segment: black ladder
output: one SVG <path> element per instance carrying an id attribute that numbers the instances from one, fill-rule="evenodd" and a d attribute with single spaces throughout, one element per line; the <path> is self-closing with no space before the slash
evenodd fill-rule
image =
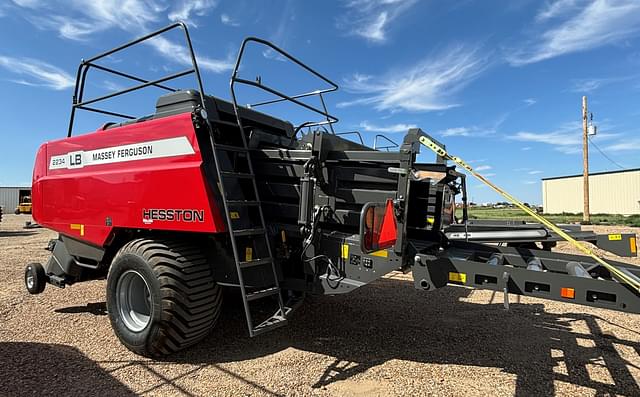
<path id="1" fill-rule="evenodd" d="M 240 124 L 232 123 L 218 120 L 210 120 L 211 125 L 219 131 L 235 130 L 240 137 L 240 142 L 236 136 L 226 138 L 234 143 L 217 144 L 213 139 L 214 159 L 219 182 L 219 186 L 230 236 L 238 278 L 238 282 L 241 292 L 249 333 L 252 337 L 286 325 L 287 321 L 286 317 L 290 309 L 284 305 L 271 247 L 265 223 L 249 149 L 243 129 Z M 243 272 L 250 268 L 255 268 L 262 266 L 269 266 L 274 280 L 270 285 L 254 289 L 248 292 Z M 255 326 L 249 303 L 257 300 L 271 297 L 277 296 L 278 307 L 277 312 Z M 235 228 L 233 220 L 238 218 L 237 210 L 250 207 L 256 208 L 259 216 L 249 228 Z M 252 238 L 255 248 L 259 247 L 256 242 L 263 241 L 262 248 L 266 247 L 266 256 L 259 258 L 253 258 L 253 248 L 245 248 L 244 257 L 239 253 L 241 248 L 238 239 L 245 237 Z M 236 199 L 229 199 L 228 192 L 232 183 L 238 184 L 246 180 L 245 186 L 249 185 L 252 197 L 244 197 Z M 230 170 L 222 168 L 223 162 L 220 156 L 224 153 L 228 153 L 231 165 Z M 244 156 L 244 161 L 238 161 L 238 154 Z M 214 131 L 210 131 L 213 137 Z"/>

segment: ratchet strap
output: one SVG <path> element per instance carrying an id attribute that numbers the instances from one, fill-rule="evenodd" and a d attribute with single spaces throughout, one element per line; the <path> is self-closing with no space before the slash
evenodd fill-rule
<path id="1" fill-rule="evenodd" d="M 472 175 L 491 188 L 503 197 L 512 203 L 539 222 L 547 227 L 575 247 L 593 259 L 616 276 L 617 280 L 630 286 L 640 293 L 640 283 L 630 277 L 598 256 L 590 249 L 573 238 L 552 222 L 532 210 L 510 194 L 494 184 L 478 173 L 470 166 L 460 158 L 451 155 L 442 147 L 434 142 L 427 136 L 420 134 L 419 137 L 419 142 L 443 158 L 451 160 L 466 170 Z"/>

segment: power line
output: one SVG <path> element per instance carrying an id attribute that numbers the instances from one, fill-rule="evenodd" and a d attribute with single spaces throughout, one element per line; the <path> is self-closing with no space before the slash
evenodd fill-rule
<path id="1" fill-rule="evenodd" d="M 594 141 L 589 137 L 589 140 L 592 145 L 598 150 L 600 154 L 612 163 L 621 169 L 625 169 L 626 168 L 622 166 L 618 163 L 612 159 L 601 150 L 598 145 L 596 145 Z"/>

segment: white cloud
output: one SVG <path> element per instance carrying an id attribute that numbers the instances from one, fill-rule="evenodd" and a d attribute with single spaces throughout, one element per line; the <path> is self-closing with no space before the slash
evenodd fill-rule
<path id="1" fill-rule="evenodd" d="M 581 144 L 582 140 L 581 133 L 582 124 L 576 121 L 574 122 L 568 122 L 563 124 L 552 132 L 542 133 L 523 131 L 518 132 L 508 137 L 508 138 L 520 141 L 544 143 L 563 146 Z"/>
<path id="2" fill-rule="evenodd" d="M 348 10 L 337 21 L 337 27 L 343 29 L 347 30 L 349 34 L 359 36 L 364 38 L 371 42 L 382 43 L 387 40 L 387 32 L 390 23 L 395 20 L 417 2 L 417 0 L 351 0 L 346 2 L 345 6 Z"/>
<path id="3" fill-rule="evenodd" d="M 240 26 L 240 23 L 232 18 L 227 14 L 224 13 L 220 15 L 221 24 L 222 23 L 229 26 L 236 27 Z"/>
<path id="4" fill-rule="evenodd" d="M 370 132 L 393 133 L 405 133 L 411 128 L 415 128 L 418 127 L 414 124 L 406 124 L 402 123 L 390 125 L 382 126 L 371 124 L 365 120 L 364 122 L 360 123 L 360 127 L 365 131 Z"/>
<path id="5" fill-rule="evenodd" d="M 530 146 L 525 146 L 527 147 L 522 147 L 521 150 L 524 151 L 528 151 L 532 149 Z"/>
<path id="6" fill-rule="evenodd" d="M 539 181 L 538 181 L 527 180 L 522 182 L 525 184 L 530 185 L 539 183 Z"/>
<path id="7" fill-rule="evenodd" d="M 170 21 L 184 21 L 196 27 L 196 24 L 191 19 L 191 15 L 194 14 L 201 17 L 206 15 L 209 11 L 217 5 L 217 2 L 212 0 L 183 0 L 175 2 L 174 6 L 167 16 Z"/>
<path id="8" fill-rule="evenodd" d="M 628 81 L 638 77 L 636 76 L 621 76 L 619 77 L 597 78 L 578 79 L 572 80 L 571 85 L 570 92 L 581 93 L 589 93 L 594 91 L 606 85 Z"/>
<path id="9" fill-rule="evenodd" d="M 475 171 L 481 171 L 488 170 L 492 169 L 492 166 L 488 165 L 481 165 L 477 167 L 476 166 Z"/>
<path id="10" fill-rule="evenodd" d="M 579 1 L 575 0 L 557 0 L 546 4 L 538 13 L 536 16 L 536 21 L 542 22 L 561 16 L 565 16 L 571 12 L 575 12 L 578 6 Z"/>
<path id="11" fill-rule="evenodd" d="M 637 35 L 640 31 L 640 26 L 637 22 L 640 17 L 640 3 L 636 0 L 621 0 L 617 1 L 603 0 L 592 0 L 576 2 L 564 0 L 559 0 L 543 8 L 536 18 L 539 25 L 560 19 L 561 21 L 553 26 L 543 28 L 539 27 L 539 31 L 526 47 L 516 51 L 506 58 L 511 65 L 518 66 L 537 62 L 570 53 L 588 50 L 621 41 Z M 576 11 L 575 6 L 581 6 Z"/>
<path id="12" fill-rule="evenodd" d="M 192 25 L 192 15 L 202 16 L 217 3 L 211 0 L 182 1 L 175 4 L 169 12 L 166 3 L 152 0 L 105 0 L 95 1 L 73 0 L 64 1 L 60 0 L 54 0 L 45 2 L 34 0 L 20 0 L 14 2 L 19 6 L 29 8 L 27 19 L 38 29 L 52 30 L 57 31 L 61 37 L 73 40 L 87 40 L 97 33 L 115 29 L 122 30 L 136 36 L 146 33 L 154 29 L 156 25 L 166 19 L 188 19 Z M 171 61 L 183 64 L 191 64 L 186 47 L 161 36 L 157 40 L 147 42 L 159 53 Z M 198 64 L 202 69 L 217 73 L 228 71 L 233 67 L 233 62 L 230 56 L 224 59 L 213 59 L 199 55 Z"/>
<path id="13" fill-rule="evenodd" d="M 637 139 L 628 139 L 622 140 L 618 142 L 607 146 L 602 149 L 605 151 L 613 152 L 626 151 L 636 151 L 640 150 L 640 139 L 636 138 Z"/>
<path id="14" fill-rule="evenodd" d="M 483 176 L 489 178 L 487 177 L 492 177 L 496 175 L 495 173 L 486 173 L 482 174 Z"/>
<path id="15" fill-rule="evenodd" d="M 10 72 L 16 74 L 21 77 L 12 81 L 16 83 L 33 86 L 38 86 L 50 88 L 56 90 L 62 90 L 70 88 L 74 86 L 75 82 L 71 75 L 60 69 L 52 65 L 39 60 L 27 58 L 17 58 L 0 55 L 0 67 L 5 69 Z"/>
<path id="16" fill-rule="evenodd" d="M 572 87 L 569 91 L 580 93 L 587 93 L 595 90 L 599 88 L 603 84 L 604 80 L 602 79 L 582 79 L 578 80 L 574 80 L 572 83 Z"/>
<path id="17" fill-rule="evenodd" d="M 33 9 L 41 7 L 45 2 L 41 0 L 12 0 L 13 3 L 21 7 L 29 8 L 33 8 Z"/>
<path id="18" fill-rule="evenodd" d="M 371 21 L 370 24 L 361 28 L 357 28 L 354 33 L 358 34 L 372 41 L 386 41 L 386 34 L 384 30 L 385 26 L 388 21 L 388 13 L 384 11 L 377 15 L 375 20 Z"/>
<path id="19" fill-rule="evenodd" d="M 539 170 L 533 170 L 528 172 L 529 175 L 534 175 L 543 173 L 543 171 Z"/>
<path id="20" fill-rule="evenodd" d="M 364 83 L 372 79 L 374 77 L 371 75 L 364 75 L 366 74 L 355 73 L 354 75 L 353 73 L 352 79 L 354 83 Z"/>
<path id="21" fill-rule="evenodd" d="M 160 53 L 166 56 L 176 62 L 187 66 L 191 66 L 191 61 L 190 54 L 185 46 L 181 45 L 169 40 L 162 36 L 158 36 L 146 42 Z M 230 53 L 226 59 L 214 59 L 203 56 L 198 56 L 197 59 L 198 66 L 202 69 L 217 73 L 225 72 L 232 69 L 233 65 L 233 59 Z"/>
<path id="22" fill-rule="evenodd" d="M 528 106 L 531 106 L 537 103 L 537 99 L 533 98 L 527 98 L 522 101 Z"/>
<path id="23" fill-rule="evenodd" d="M 0 3 L 0 18 L 1 18 L 9 14 L 10 13 L 10 9 L 12 6 L 12 4 L 8 2 L 4 3 Z"/>
<path id="24" fill-rule="evenodd" d="M 346 80 L 344 85 L 347 92 L 364 95 L 360 99 L 340 103 L 338 107 L 343 107 L 355 105 L 374 105 L 377 110 L 388 110 L 395 111 L 402 110 L 415 112 L 441 110 L 459 106 L 457 103 L 450 101 L 450 97 L 476 78 L 487 66 L 486 58 L 479 54 L 479 49 L 462 46 L 453 46 L 437 54 L 430 55 L 416 65 L 406 70 L 399 70 L 391 72 L 385 76 L 374 78 L 367 75 L 357 74 Z"/>
<path id="25" fill-rule="evenodd" d="M 119 84 L 109 80 L 105 80 L 103 83 L 103 87 L 108 91 L 119 91 L 124 89 L 127 88 Z"/>
<path id="26" fill-rule="evenodd" d="M 452 137 L 456 136 L 469 137 L 482 137 L 496 133 L 494 128 L 483 128 L 475 126 L 469 127 L 457 127 L 449 128 L 435 132 L 444 137 Z"/>
<path id="27" fill-rule="evenodd" d="M 285 48 L 286 43 L 290 36 L 288 33 L 290 27 L 292 23 L 295 19 L 294 5 L 292 0 L 287 0 L 285 5 L 282 10 L 275 31 L 270 36 L 271 41 L 280 46 Z"/>
<path id="28" fill-rule="evenodd" d="M 97 24 L 93 22 L 82 21 L 72 17 L 57 15 L 52 15 L 48 16 L 30 16 L 26 18 L 39 29 L 52 30 L 56 30 L 61 37 L 69 40 L 82 41 L 87 40 L 92 35 L 108 28 L 108 24 Z"/>
<path id="29" fill-rule="evenodd" d="M 542 143 L 550 145 L 556 150 L 568 154 L 575 154 L 581 152 L 582 144 L 582 126 L 581 122 L 576 121 L 562 124 L 561 126 L 550 132 L 537 132 L 521 131 L 506 137 L 509 139 L 526 142 L 531 142 Z M 605 140 L 617 137 L 620 134 L 612 133 L 608 133 L 604 132 L 597 135 L 599 140 Z"/>
<path id="30" fill-rule="evenodd" d="M 277 24 L 271 24 L 276 28 L 269 37 L 270 41 L 282 48 L 286 48 L 288 40 L 292 37 L 290 30 L 296 17 L 295 15 L 294 4 L 291 0 L 286 0 L 279 17 Z M 262 55 L 266 58 L 284 62 L 288 62 L 287 58 L 269 48 L 262 52 Z"/>
<path id="31" fill-rule="evenodd" d="M 122 1 L 114 0 L 88 1 L 78 0 L 73 0 L 69 2 L 64 2 L 68 7 L 81 14 L 84 18 L 84 22 L 93 23 L 96 27 L 96 31 L 114 28 L 119 28 L 126 31 L 133 32 L 138 32 L 150 30 L 148 25 L 154 22 L 160 21 L 164 8 L 152 2 L 148 2 L 141 0 L 126 0 Z M 52 7 L 53 11 L 57 8 Z"/>
<path id="32" fill-rule="evenodd" d="M 437 133 L 445 137 L 454 136 L 469 136 L 470 134 L 470 128 L 466 127 L 455 127 L 453 128 L 448 128 L 444 130 L 438 131 Z"/>
<path id="33" fill-rule="evenodd" d="M 560 131 L 562 132 L 557 131 L 546 133 L 540 133 L 521 131 L 508 138 L 522 141 L 544 143 L 562 146 L 577 145 L 582 142 L 579 131 L 575 131 L 575 134 L 569 135 L 565 134 L 566 130 Z"/>

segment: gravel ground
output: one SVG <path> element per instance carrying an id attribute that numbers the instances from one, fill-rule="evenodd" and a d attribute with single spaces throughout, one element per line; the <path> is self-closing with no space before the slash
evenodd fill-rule
<path id="1" fill-rule="evenodd" d="M 408 275 L 395 274 L 345 296 L 309 298 L 287 327 L 254 339 L 248 339 L 239 299 L 228 299 L 218 326 L 202 344 L 162 361 L 147 360 L 130 353 L 116 340 L 105 312 L 105 281 L 79 284 L 62 290 L 49 286 L 42 295 L 28 296 L 22 282 L 24 265 L 30 261 L 45 262 L 49 253 L 43 249 L 54 233 L 43 229 L 27 230 L 20 228 L 30 217 L 7 215 L 0 224 L 0 271 L 5 281 L 0 291 L 0 395 L 165 395 L 208 396 L 275 395 L 352 396 L 428 395 L 445 396 L 478 395 L 488 396 L 577 395 L 640 395 L 640 316 L 536 299 L 511 297 L 511 310 L 503 311 L 501 294 L 451 287 L 427 294 L 414 289 Z M 639 233 L 639 228 L 595 228 L 599 231 L 633 231 Z"/>

